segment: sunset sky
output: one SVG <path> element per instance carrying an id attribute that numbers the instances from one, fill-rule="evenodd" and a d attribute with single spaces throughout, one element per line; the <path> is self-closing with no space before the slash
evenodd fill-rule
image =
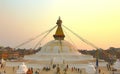
<path id="1" fill-rule="evenodd" d="M 110 47 L 116 47 L 116 48 L 120 47 L 120 0 L 0 0 L 0 46 L 8 46 L 13 47 L 13 48 L 21 43 L 42 33 L 56 25 L 56 21 L 60 15 L 64 25 L 66 26 L 82 37 L 86 39 L 94 44 L 99 47 L 104 49 L 108 49 Z M 94 47 L 89 46 L 82 42 L 81 41 L 81 40 L 76 37 L 71 33 L 64 28 L 62 29 L 67 33 L 65 39 L 66 40 L 70 42 L 80 49 L 91 49 Z M 33 48 L 36 44 L 42 37 L 26 45 L 21 47 L 22 48 Z M 41 44 L 43 45 L 47 42 L 54 39 L 52 37 L 55 32 L 55 30 L 47 36 L 45 40 L 43 40 Z M 67 35 L 68 33 L 68 37 Z"/>

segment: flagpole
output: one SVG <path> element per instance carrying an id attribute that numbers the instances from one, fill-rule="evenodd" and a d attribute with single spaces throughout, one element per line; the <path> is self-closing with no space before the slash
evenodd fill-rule
<path id="1" fill-rule="evenodd" d="M 98 61 L 99 55 L 99 51 L 98 50 L 100 49 L 97 49 L 96 56 L 96 74 L 99 74 L 99 59 Z"/>

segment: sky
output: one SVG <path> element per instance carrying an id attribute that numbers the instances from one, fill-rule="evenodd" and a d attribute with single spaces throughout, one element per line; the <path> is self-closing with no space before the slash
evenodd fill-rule
<path id="1" fill-rule="evenodd" d="M 0 46 L 9 46 L 14 48 L 15 47 L 23 42 L 35 37 L 36 36 L 50 29 L 56 25 L 56 22 L 59 16 L 60 16 L 63 22 L 62 24 L 66 26 L 79 35 L 85 39 L 91 42 L 100 48 L 107 49 L 110 47 L 116 47 L 116 48 L 120 47 L 120 0 L 0 0 Z M 66 35 L 65 41 L 66 40 L 70 42 L 75 46 L 80 49 L 90 49 L 94 48 L 86 44 L 67 30 L 64 27 L 63 29 Z M 54 29 L 41 43 L 41 45 L 43 45 L 49 41 L 54 40 L 54 38 L 52 37 L 55 32 L 55 30 Z M 27 44 L 21 47 L 22 48 L 33 48 L 36 44 L 37 42 L 41 40 L 42 36 L 34 41 Z"/>

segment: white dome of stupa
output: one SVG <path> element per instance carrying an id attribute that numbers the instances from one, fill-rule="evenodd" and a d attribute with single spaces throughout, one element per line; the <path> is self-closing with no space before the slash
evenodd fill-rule
<path id="1" fill-rule="evenodd" d="M 20 65 L 19 66 L 19 67 L 16 74 L 26 74 L 26 73 L 28 69 L 24 62 Z"/>
<path id="2" fill-rule="evenodd" d="M 49 42 L 41 48 L 40 52 L 36 53 L 39 55 L 40 54 L 66 54 L 67 53 L 72 54 L 76 54 L 76 55 L 80 54 L 74 46 L 67 41 L 65 40 L 60 40 L 62 41 L 58 40 L 53 40 Z"/>
<path id="3" fill-rule="evenodd" d="M 113 68 L 118 69 L 120 70 L 120 59 L 116 59 L 118 60 L 114 63 Z"/>

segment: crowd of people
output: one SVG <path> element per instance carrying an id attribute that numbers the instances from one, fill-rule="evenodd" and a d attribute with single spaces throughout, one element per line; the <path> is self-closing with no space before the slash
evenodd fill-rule
<path id="1" fill-rule="evenodd" d="M 43 69 L 41 69 L 43 71 L 49 71 L 53 69 L 54 69 L 56 73 L 54 74 L 61 74 L 62 71 L 63 73 L 64 74 L 68 74 L 68 70 L 71 70 L 71 72 L 77 72 L 81 74 L 83 73 L 82 69 L 73 67 L 71 68 L 69 68 L 69 65 L 66 65 L 64 69 L 60 69 L 62 68 L 58 65 L 53 64 L 53 66 L 52 67 L 48 66 L 43 67 Z M 27 72 L 25 73 L 28 74 L 40 74 L 40 70 L 40 69 L 38 69 L 29 68 Z"/>

